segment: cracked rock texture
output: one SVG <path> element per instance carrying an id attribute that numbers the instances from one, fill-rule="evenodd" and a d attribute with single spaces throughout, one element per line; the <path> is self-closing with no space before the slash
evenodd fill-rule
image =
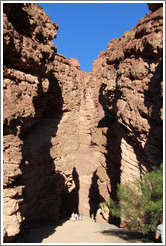
<path id="1" fill-rule="evenodd" d="M 66 58 L 56 53 L 56 47 L 51 40 L 56 37 L 58 25 L 52 22 L 48 16 L 44 12 L 37 4 L 25 3 L 27 4 L 18 3 L 20 4 L 4 4 L 4 66 L 3 101 L 4 117 L 3 121 L 4 125 L 4 163 L 3 167 L 4 177 L 4 225 L 3 229 L 4 235 L 4 241 L 10 242 L 15 235 L 20 232 L 20 225 L 30 221 L 55 221 L 58 217 L 61 204 L 61 193 L 66 193 L 74 183 L 72 176 L 74 161 L 74 153 L 79 144 L 78 128 L 79 124 L 80 86 L 78 82 L 78 76 Z"/>
<path id="2" fill-rule="evenodd" d="M 157 166 L 162 163 L 163 143 L 163 113 L 162 115 L 163 107 L 163 62 L 162 58 L 163 50 L 163 11 L 162 4 L 148 4 L 149 9 L 153 11 L 149 13 L 136 24 L 138 25 L 129 31 L 125 32 L 123 36 L 118 39 L 113 39 L 108 43 L 106 52 L 102 52 L 94 63 L 92 71 L 94 74 L 98 73 L 102 82 L 100 93 L 101 103 L 106 113 L 114 119 L 109 124 L 107 132 L 107 152 L 106 157 L 110 171 L 111 179 L 118 178 L 121 183 L 127 182 L 138 176 L 143 172 L 150 171 L 153 166 Z"/>
<path id="3" fill-rule="evenodd" d="M 116 197 L 116 186 L 119 182 L 123 183 L 128 182 L 162 163 L 163 149 L 163 125 L 162 121 L 163 99 L 163 69 L 162 61 L 163 47 L 163 9 L 161 3 L 147 4 L 151 12 L 138 22 L 136 27 L 126 32 L 118 39 L 114 39 L 109 42 L 106 51 L 101 51 L 98 58 L 94 61 L 92 71 L 88 73 L 82 71 L 78 60 L 74 58 L 67 59 L 63 56 L 57 53 L 57 47 L 51 42 L 57 35 L 58 25 L 52 22 L 47 14 L 37 4 L 27 3 L 4 3 L 3 23 L 4 41 L 3 108 L 3 124 L 4 128 L 3 147 L 3 189 L 3 230 L 4 242 L 11 242 L 25 224 L 31 222 L 55 221 L 62 217 L 69 215 L 74 211 L 87 215 L 95 214 L 98 221 L 109 220 L 108 211 L 97 208 L 101 201 L 108 201 L 110 196 Z"/>

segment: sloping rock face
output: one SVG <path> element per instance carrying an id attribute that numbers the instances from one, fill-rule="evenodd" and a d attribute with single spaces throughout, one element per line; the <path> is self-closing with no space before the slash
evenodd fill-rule
<path id="1" fill-rule="evenodd" d="M 108 211 L 98 210 L 98 204 L 102 201 L 108 201 L 110 196 L 116 197 L 116 186 L 119 182 L 124 183 L 139 177 L 142 173 L 150 171 L 154 166 L 158 166 L 162 161 L 163 148 L 162 143 L 162 99 L 163 87 L 162 80 L 163 14 L 162 4 L 147 4 L 151 12 L 138 22 L 136 27 L 125 33 L 121 38 L 110 41 L 106 51 L 101 51 L 98 57 L 94 62 L 92 71 L 88 73 L 81 71 L 79 61 L 74 58 L 67 59 L 58 53 L 56 47 L 51 40 L 56 37 L 58 25 L 52 22 L 48 16 L 38 4 L 24 3 L 5 3 L 4 8 L 4 50 L 3 117 L 4 132 L 3 145 L 3 171 L 4 175 L 3 184 L 4 188 L 3 195 L 4 208 L 3 213 L 3 224 L 4 242 L 12 242 L 14 236 L 18 234 L 21 228 L 25 223 L 32 222 L 55 221 L 62 216 L 70 215 L 73 211 L 86 215 L 96 214 L 98 220 L 108 219 Z"/>

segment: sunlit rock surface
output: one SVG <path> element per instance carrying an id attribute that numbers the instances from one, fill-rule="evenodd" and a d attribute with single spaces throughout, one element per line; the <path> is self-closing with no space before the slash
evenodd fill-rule
<path id="1" fill-rule="evenodd" d="M 26 3 L 4 3 L 3 29 L 4 33 L 4 66 L 3 89 L 3 120 L 4 130 L 3 147 L 4 151 L 3 158 L 4 187 L 3 198 L 4 205 L 3 214 L 3 228 L 4 242 L 12 242 L 14 237 L 26 223 L 31 222 L 55 221 L 74 212 L 78 212 L 84 215 L 95 214 L 98 221 L 109 220 L 108 211 L 99 209 L 98 204 L 103 201 L 108 201 L 110 196 L 116 197 L 116 186 L 119 182 L 124 183 L 132 180 L 162 163 L 163 149 L 163 125 L 162 121 L 163 99 L 163 67 L 162 63 L 163 41 L 163 11 L 162 4 L 147 4 L 151 12 L 141 19 L 133 29 L 125 32 L 123 36 L 118 39 L 114 39 L 109 42 L 106 51 L 101 51 L 98 57 L 94 62 L 91 73 L 81 71 L 79 61 L 74 58 L 66 59 L 63 55 L 57 54 L 57 47 L 52 43 L 52 39 L 56 37 L 58 25 L 52 22 L 48 16 L 38 4 Z"/>

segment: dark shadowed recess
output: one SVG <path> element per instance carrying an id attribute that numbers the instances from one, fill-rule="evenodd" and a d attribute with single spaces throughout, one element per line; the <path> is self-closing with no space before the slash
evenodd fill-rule
<path id="1" fill-rule="evenodd" d="M 104 201 L 104 199 L 100 194 L 98 185 L 97 180 L 99 179 L 96 173 L 97 172 L 96 170 L 93 174 L 91 181 L 91 186 L 89 192 L 89 198 L 90 212 L 90 216 L 94 215 L 94 219 L 96 218 L 96 214 L 98 209 L 99 209 L 99 203 Z"/>
<path id="2" fill-rule="evenodd" d="M 99 91 L 99 101 L 102 106 L 105 113 L 105 117 L 99 121 L 98 127 L 106 127 L 107 129 L 107 136 L 106 134 L 107 140 L 107 144 L 106 146 L 107 152 L 105 156 L 106 157 L 107 171 L 108 176 L 110 179 L 111 189 L 111 193 L 110 195 L 114 198 L 116 198 L 116 189 L 117 183 L 121 182 L 120 181 L 120 179 L 121 171 L 120 173 L 121 157 L 121 151 L 120 147 L 121 143 L 121 139 L 123 134 L 120 127 L 119 122 L 118 124 L 116 113 L 117 115 L 117 108 L 116 104 L 118 99 L 120 95 L 118 91 L 118 89 L 116 89 L 115 94 L 116 101 L 114 102 L 110 102 L 106 99 L 108 98 L 102 95 L 105 89 L 106 85 L 102 84 L 102 85 Z M 109 110 L 108 106 L 110 103 L 113 104 L 113 110 Z"/>
<path id="3" fill-rule="evenodd" d="M 108 176 L 110 180 L 111 190 L 110 197 L 114 198 L 112 199 L 117 199 L 117 193 L 116 195 L 117 188 L 117 184 L 120 183 L 121 169 L 120 171 L 121 163 L 121 150 L 120 146 L 123 133 L 119 124 L 116 118 L 117 109 L 116 104 L 116 102 L 112 102 L 114 103 L 114 111 L 110 110 L 107 105 L 110 103 L 104 95 L 103 97 L 104 88 L 105 90 L 106 85 L 102 84 L 102 85 L 99 91 L 99 101 L 102 106 L 105 113 L 105 117 L 99 121 L 98 126 L 100 128 L 106 127 L 107 129 L 106 137 L 107 139 L 107 146 L 106 144 L 107 153 L 105 154 L 107 167 L 106 171 Z M 111 223 L 115 223 L 115 224 L 119 225 L 119 219 L 114 218 L 110 218 Z M 120 96 L 117 90 L 115 91 L 116 95 L 116 99 Z"/>
<path id="4" fill-rule="evenodd" d="M 61 199 L 62 199 L 60 211 L 60 219 L 62 219 L 67 216 L 69 218 L 73 212 L 78 214 L 79 213 L 78 209 L 79 205 L 79 194 L 78 196 L 80 186 L 79 177 L 78 173 L 77 172 L 75 167 L 74 166 L 72 174 L 75 185 L 75 187 L 70 193 L 66 188 L 62 193 Z"/>
<path id="5" fill-rule="evenodd" d="M 145 97 L 144 102 L 145 106 L 149 109 L 151 108 L 151 113 L 150 117 L 147 118 L 150 126 L 149 134 L 148 134 L 146 142 L 144 147 L 144 151 L 148 160 L 151 165 L 151 169 L 155 166 L 159 167 L 162 162 L 163 164 L 163 122 L 161 119 L 162 110 L 163 106 L 163 96 L 161 95 L 162 87 L 161 89 L 161 84 L 163 81 L 163 57 L 159 62 L 154 74 L 150 81 L 149 86 L 147 91 L 145 91 Z"/>
<path id="6" fill-rule="evenodd" d="M 64 177 L 55 171 L 55 163 L 50 154 L 50 150 L 52 146 L 51 139 L 55 137 L 62 114 L 62 109 L 63 101 L 60 87 L 59 87 L 57 79 L 50 73 L 49 84 L 49 88 L 47 93 L 41 93 L 42 89 L 39 84 L 37 96 L 34 100 L 34 105 L 36 116 L 35 116 L 39 121 L 30 128 L 26 130 L 24 129 L 20 137 L 23 141 L 22 153 L 23 157 L 20 167 L 22 174 L 16 181 L 14 185 L 20 186 L 24 186 L 23 196 L 23 200 L 20 205 L 19 210 L 25 219 L 21 227 L 21 233 L 14 239 L 16 242 L 19 237 L 25 238 L 28 226 L 33 226 L 37 227 L 41 225 L 47 225 L 47 223 L 52 223 L 59 226 L 59 213 L 61 205 L 61 194 L 64 187 Z M 48 236 L 54 232 L 46 229 L 43 237 Z M 40 238 L 41 242 L 43 238 Z"/>
<path id="7" fill-rule="evenodd" d="M 12 4 L 14 3 L 9 3 L 5 4 L 4 2 L 3 6 L 4 14 L 5 12 L 8 17 L 8 19 L 12 24 L 17 32 L 23 35 L 25 35 L 31 37 L 32 31 L 32 26 L 30 25 L 29 18 L 27 12 L 23 10 L 23 5 L 22 3 L 18 3 Z"/>

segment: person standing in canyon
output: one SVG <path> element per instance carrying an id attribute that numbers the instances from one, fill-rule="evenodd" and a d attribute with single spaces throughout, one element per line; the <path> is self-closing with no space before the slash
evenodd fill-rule
<path id="1" fill-rule="evenodd" d="M 161 215 L 160 220 L 161 223 L 157 226 L 156 234 L 155 235 L 155 239 L 158 240 L 160 236 L 161 238 L 161 242 L 163 242 L 163 218 Z"/>
<path id="2" fill-rule="evenodd" d="M 71 220 L 74 221 L 75 221 L 75 216 L 74 211 L 71 216 Z"/>

